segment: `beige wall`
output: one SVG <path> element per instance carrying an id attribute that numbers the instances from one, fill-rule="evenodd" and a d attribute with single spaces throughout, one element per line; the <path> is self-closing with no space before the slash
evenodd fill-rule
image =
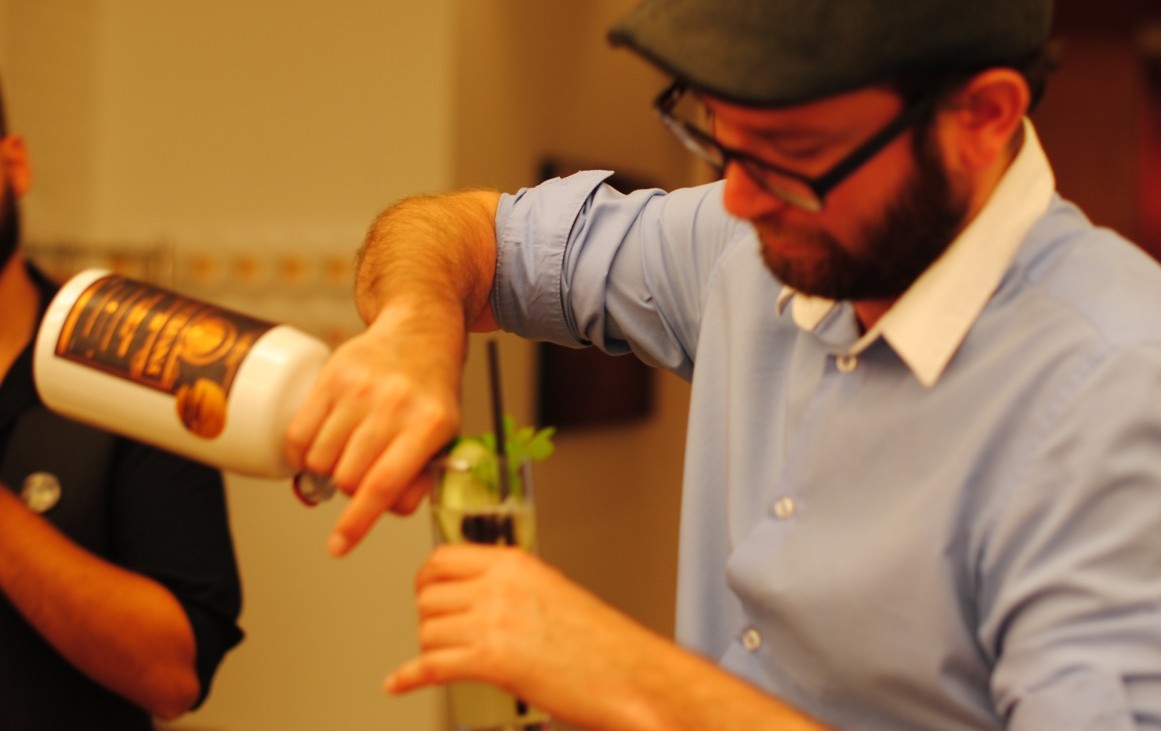
<path id="1" fill-rule="evenodd" d="M 98 245 L 167 243 L 229 256 L 232 249 L 258 252 L 308 245 L 351 256 L 372 216 L 387 202 L 406 193 L 452 186 L 454 2 L 388 3 L 372 0 L 330 2 L 263 0 L 157 3 L 141 0 L 5 0 L 0 3 L 0 59 L 15 124 L 28 136 L 38 173 L 37 186 L 26 202 L 29 238 Z M 288 484 L 230 479 L 229 498 L 245 592 L 243 624 L 249 637 L 225 661 L 208 704 L 176 727 L 222 731 L 440 728 L 444 705 L 435 690 L 395 700 L 378 690 L 384 675 L 416 650 L 411 578 L 430 546 L 430 528 L 423 520 L 385 521 L 364 546 L 346 561 L 331 561 L 322 548 L 339 504 L 309 511 L 294 501 Z M 270 291 L 229 292 L 235 304 L 272 317 Z M 307 297 L 282 306 L 314 307 Z"/>
<path id="2" fill-rule="evenodd" d="M 454 2 L 384 3 L 377 0 L 344 0 L 337 2 L 263 0 L 154 3 L 143 0 L 4 0 L 2 20 L 8 41 L 0 52 L 16 120 L 28 132 L 42 182 L 26 204 L 35 234 L 80 237 L 89 240 L 170 238 L 212 240 L 251 233 L 263 244 L 272 230 L 287 234 L 303 228 L 348 227 L 356 242 L 371 214 L 389 200 L 412 191 L 447 186 L 452 172 L 453 68 L 457 58 L 452 42 Z"/>

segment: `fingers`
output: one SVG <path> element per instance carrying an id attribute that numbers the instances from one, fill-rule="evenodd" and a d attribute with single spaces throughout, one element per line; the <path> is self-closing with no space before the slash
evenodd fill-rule
<path id="1" fill-rule="evenodd" d="M 495 588 L 489 591 L 477 587 L 470 582 L 498 569 L 501 574 L 526 576 L 531 568 L 522 564 L 506 572 L 501 564 L 510 561 L 521 561 L 529 556 L 519 548 L 473 544 L 446 544 L 437 547 L 416 573 L 415 588 L 421 619 L 480 605 L 485 595 L 495 593 Z"/>
<path id="2" fill-rule="evenodd" d="M 459 648 L 450 648 L 434 652 L 428 652 L 401 665 L 384 680 L 384 689 L 390 694 L 401 694 L 432 685 L 440 685 L 457 681 L 472 680 L 482 682 L 493 682 L 490 678 L 478 673 L 468 673 L 463 669 L 471 667 L 479 667 L 480 663 L 473 663 L 470 659 L 472 652 Z"/>
<path id="3" fill-rule="evenodd" d="M 397 695 L 405 693 L 439 682 L 430 675 L 422 658 L 416 658 L 400 666 L 384 680 L 384 688 L 386 692 Z"/>
<path id="4" fill-rule="evenodd" d="M 463 665 L 468 653 L 462 649 L 451 648 L 437 652 L 425 653 L 419 657 L 413 659 L 400 666 L 385 679 L 384 684 L 385 691 L 394 694 L 402 694 L 427 686 L 446 683 L 466 678 L 454 671 L 455 668 Z"/>
<path id="5" fill-rule="evenodd" d="M 465 668 L 489 668 L 495 663 L 482 663 L 476 660 L 479 648 L 475 646 L 480 634 L 468 617 L 474 605 L 474 592 L 470 585 L 444 583 L 418 590 L 417 601 L 420 617 L 419 642 L 422 654 L 397 668 L 385 681 L 385 689 L 392 694 L 404 693 L 428 685 L 467 679 L 486 680 L 480 673 L 466 673 Z"/>
<path id="6" fill-rule="evenodd" d="M 340 557 L 350 552 L 362 539 L 381 515 L 386 511 L 407 516 L 416 510 L 430 491 L 431 478 L 422 477 L 407 486 L 398 498 L 392 498 L 389 493 L 375 494 L 368 490 L 343 490 L 354 497 L 341 516 L 328 540 L 327 549 L 333 556 Z"/>
<path id="7" fill-rule="evenodd" d="M 419 592 L 416 600 L 420 622 L 423 623 L 436 618 L 469 610 L 472 606 L 472 594 L 455 587 L 450 587 L 438 585 Z"/>
<path id="8" fill-rule="evenodd" d="M 326 419 L 318 429 L 309 448 L 303 457 L 305 467 L 315 473 L 333 475 L 339 485 L 356 485 L 372 455 L 356 455 L 364 460 L 362 470 L 347 448 L 348 436 L 357 430 L 368 431 L 375 427 L 364 420 L 368 418 L 365 407 L 358 403 L 349 401 L 335 407 L 327 414 Z M 337 467 L 344 453 L 347 457 L 347 463 L 355 465 L 355 469 L 348 468 L 347 475 L 339 475 Z"/>
<path id="9" fill-rule="evenodd" d="M 327 550 L 332 556 L 343 557 L 359 543 L 382 513 L 386 512 L 392 504 L 392 497 L 381 492 L 363 489 L 356 492 L 336 523 L 327 544 Z"/>
<path id="10" fill-rule="evenodd" d="M 307 452 L 315 442 L 316 434 L 331 410 L 331 401 L 329 393 L 317 387 L 311 390 L 307 397 L 295 413 L 287 429 L 284 441 L 286 458 L 289 464 L 297 470 L 305 469 Z"/>
<path id="11" fill-rule="evenodd" d="M 443 420 L 437 416 L 422 415 L 419 409 L 409 408 L 389 402 L 382 403 L 372 412 L 359 414 L 354 421 L 358 424 L 349 424 L 346 416 L 335 415 L 336 428 L 349 435 L 338 460 L 332 467 L 336 481 L 344 485 L 357 486 L 361 491 L 367 484 L 383 490 L 385 485 L 393 485 L 395 492 L 402 494 L 410 482 L 418 478 L 431 455 L 439 446 L 441 439 L 427 435 L 442 428 Z"/>
<path id="12" fill-rule="evenodd" d="M 332 476 L 337 487 L 352 497 L 329 539 L 328 549 L 333 555 L 342 556 L 359 543 L 382 513 L 389 511 L 407 515 L 415 510 L 432 487 L 432 477 L 423 473 L 426 462 L 457 434 L 459 415 L 455 374 L 448 375 L 424 362 L 392 360 L 392 350 L 384 347 L 384 339 L 365 333 L 340 346 L 322 371 L 308 396 L 296 411 L 285 436 L 287 459 L 295 468 Z"/>
<path id="13" fill-rule="evenodd" d="M 385 681 L 385 689 L 391 693 L 404 693 L 424 686 L 464 680 L 471 680 L 496 683 L 504 675 L 497 648 L 480 644 L 479 632 L 457 612 L 444 616 L 423 620 L 420 632 L 421 655 L 399 666 Z"/>
<path id="14" fill-rule="evenodd" d="M 506 561 L 536 561 L 531 555 L 519 548 L 486 544 L 463 543 L 465 544 L 445 544 L 437 547 L 420 568 L 416 577 L 416 591 L 422 591 L 426 587 L 443 582 L 455 582 L 469 580 L 483 574 L 487 571 L 503 571 L 502 564 Z M 528 567 L 518 567 L 512 573 L 520 574 L 529 571 Z"/>
<path id="15" fill-rule="evenodd" d="M 425 497 L 431 492 L 432 484 L 432 478 L 421 473 L 421 477 L 409 485 L 390 508 L 392 512 L 403 516 L 412 514 L 420 505 Z"/>
<path id="16" fill-rule="evenodd" d="M 322 474 L 331 474 L 345 447 L 349 436 L 371 412 L 376 399 L 375 389 L 376 379 L 374 373 L 352 357 L 341 347 L 324 367 L 303 403 L 298 407 L 289 424 L 284 438 L 287 460 L 297 469 L 305 469 Z"/>
<path id="17" fill-rule="evenodd" d="M 442 446 L 444 440 L 416 436 L 414 432 L 408 432 L 394 438 L 358 483 L 351 500 L 337 522 L 328 543 L 328 551 L 335 556 L 343 556 L 356 546 L 382 514 L 389 511 L 407 515 L 415 510 L 432 486 L 432 476 L 426 472 L 427 459 Z M 348 484 L 346 476 L 356 471 L 341 461 L 336 471 L 336 479 L 340 485 Z M 348 450 L 357 461 L 359 450 Z"/>

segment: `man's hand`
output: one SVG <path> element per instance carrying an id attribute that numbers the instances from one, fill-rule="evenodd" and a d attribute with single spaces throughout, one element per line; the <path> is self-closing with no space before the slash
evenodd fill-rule
<path id="1" fill-rule="evenodd" d="M 399 694 L 425 686 L 464 680 L 482 681 L 500 687 L 563 722 L 598 731 L 629 731 L 731 729 L 794 731 L 825 731 L 824 727 L 785 704 L 634 622 L 532 555 L 518 548 L 462 544 L 440 546 L 419 571 L 416 586 L 420 623 L 420 655 L 397 668 L 385 681 L 387 691 Z"/>
<path id="2" fill-rule="evenodd" d="M 312 391 L 290 424 L 286 437 L 287 458 L 293 467 L 332 476 L 341 490 L 353 496 L 329 541 L 330 553 L 342 556 L 356 544 L 384 510 L 410 514 L 432 486 L 424 467 L 458 432 L 460 420 L 459 396 L 468 330 L 496 330 L 488 301 L 496 267 L 495 216 L 500 194 L 494 191 L 473 190 L 439 196 L 419 196 L 396 203 L 377 218 L 359 255 L 356 279 L 356 305 L 369 330 L 339 347 L 320 375 Z"/>
<path id="3" fill-rule="evenodd" d="M 533 555 L 517 548 L 465 544 L 440 546 L 418 573 L 416 585 L 420 622 L 421 655 L 399 667 L 385 682 L 390 693 L 403 693 L 423 686 L 459 680 L 479 680 L 501 687 L 559 719 L 591 728 L 617 727 L 609 718 L 634 719 L 626 728 L 653 728 L 646 710 L 633 698 L 633 675 L 652 672 L 657 650 L 671 649 L 668 643 L 602 602 Z"/>
<path id="4" fill-rule="evenodd" d="M 458 398 L 463 353 L 462 336 L 454 336 L 460 344 L 448 346 L 447 338 L 409 324 L 409 318 L 386 310 L 370 329 L 340 346 L 321 372 L 314 389 L 293 420 L 287 432 L 288 458 L 294 466 L 333 477 L 339 489 L 353 497 L 336 526 L 327 548 L 333 555 L 342 555 L 359 542 L 382 512 L 412 513 L 432 486 L 432 478 L 425 469 L 430 458 L 458 433 L 460 416 Z"/>

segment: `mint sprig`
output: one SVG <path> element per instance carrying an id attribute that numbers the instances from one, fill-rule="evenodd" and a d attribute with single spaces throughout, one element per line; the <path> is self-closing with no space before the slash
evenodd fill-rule
<path id="1" fill-rule="evenodd" d="M 530 426 L 516 428 L 514 417 L 506 414 L 503 419 L 505 435 L 504 445 L 509 473 L 509 486 L 513 495 L 518 498 L 524 497 L 524 492 L 521 468 L 525 463 L 545 460 L 556 450 L 552 440 L 556 430 L 554 426 L 537 429 Z M 471 470 L 474 478 L 499 493 L 499 484 L 496 460 L 482 460 L 472 465 Z M 484 445 L 493 454 L 497 454 L 495 434 L 489 431 L 476 437 L 461 437 L 459 441 L 473 439 Z"/>

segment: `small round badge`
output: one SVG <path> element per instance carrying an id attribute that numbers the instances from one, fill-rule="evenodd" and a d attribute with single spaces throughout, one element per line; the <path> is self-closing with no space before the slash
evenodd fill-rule
<path id="1" fill-rule="evenodd" d="M 25 478 L 21 492 L 21 497 L 28 508 L 37 513 L 46 513 L 59 503 L 61 496 L 61 486 L 57 476 L 47 472 L 35 472 Z"/>

